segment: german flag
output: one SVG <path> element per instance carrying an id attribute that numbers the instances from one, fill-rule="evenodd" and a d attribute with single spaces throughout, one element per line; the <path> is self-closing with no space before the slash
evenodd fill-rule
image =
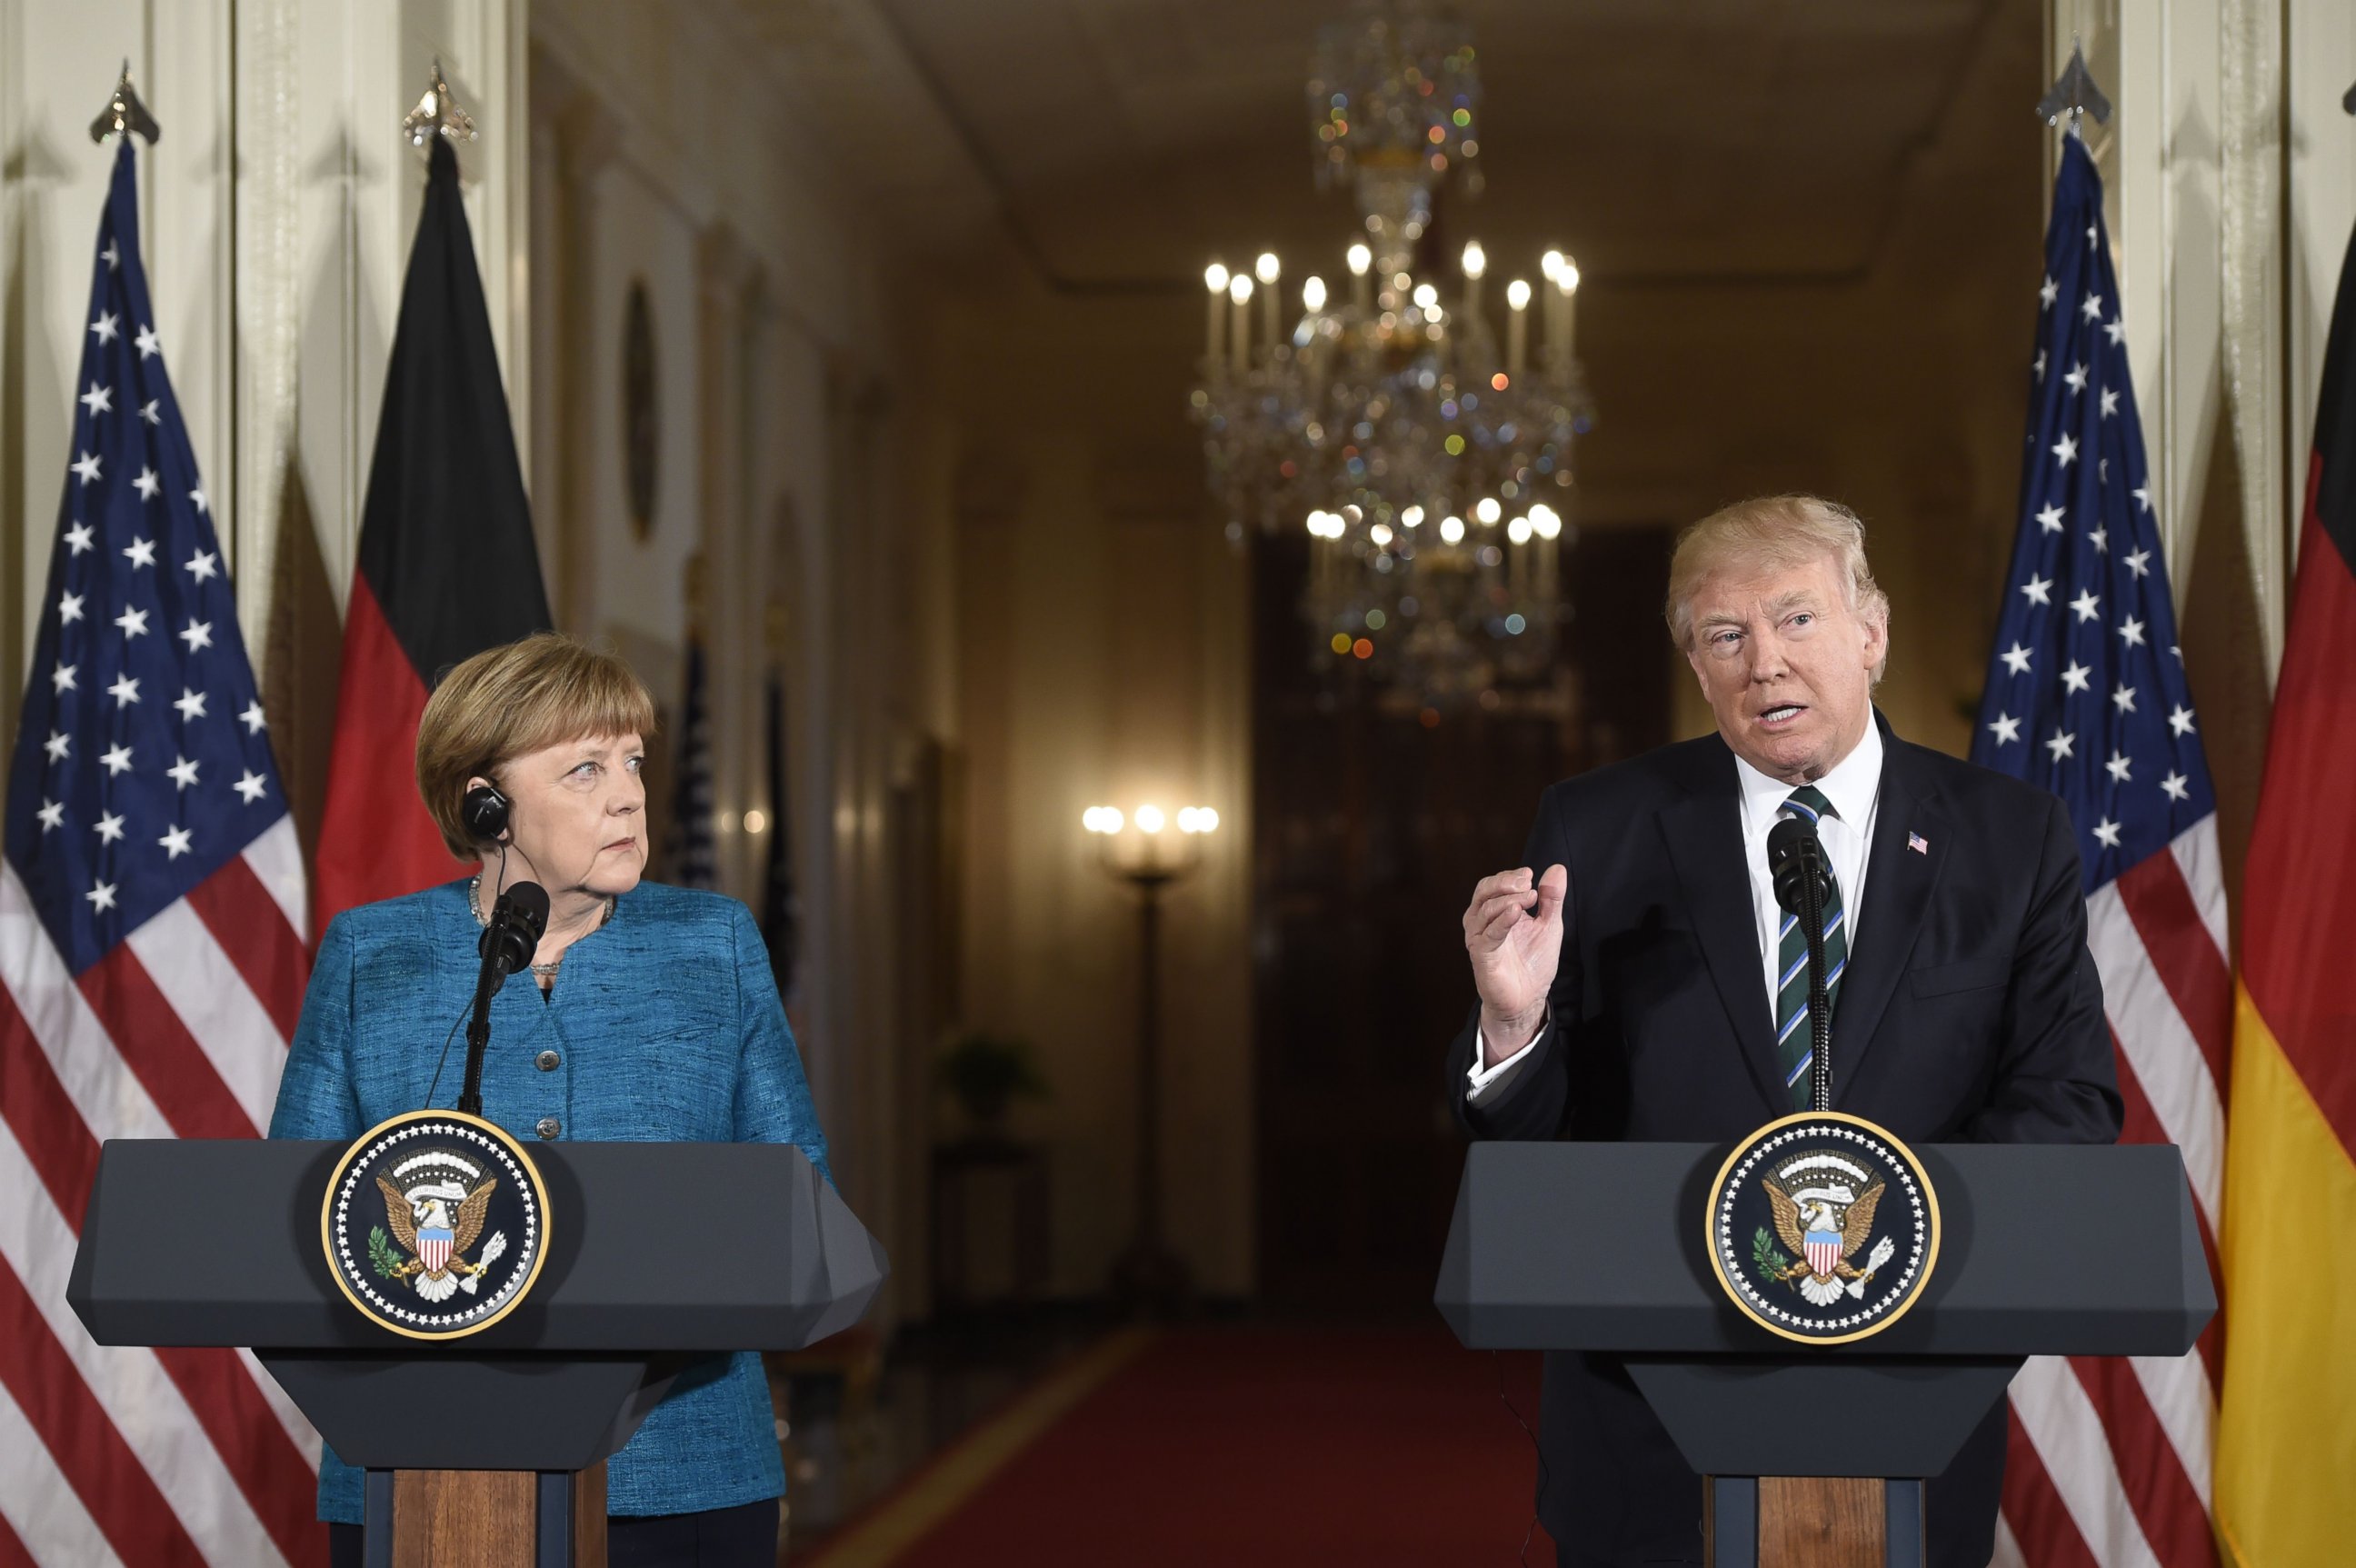
<path id="1" fill-rule="evenodd" d="M 2356 1562 L 2350 1534 L 2351 1496 L 2356 1496 L 2356 813 L 2350 810 L 2356 776 L 2356 243 L 2341 274 L 2329 331 L 2288 628 L 2244 890 L 2244 934 L 2233 1063 L 2222 1244 L 2228 1319 L 2215 1499 L 2219 1530 L 2233 1561 L 2248 1568 L 2295 1568 Z"/>
<path id="2" fill-rule="evenodd" d="M 478 651 L 550 627 L 551 618 L 454 153 L 439 135 L 432 142 L 427 192 L 406 275 L 387 378 L 348 609 L 326 806 L 316 865 L 316 931 L 344 908 L 420 890 L 460 874 L 416 793 L 413 764 L 418 722 L 432 685 L 450 666 Z"/>

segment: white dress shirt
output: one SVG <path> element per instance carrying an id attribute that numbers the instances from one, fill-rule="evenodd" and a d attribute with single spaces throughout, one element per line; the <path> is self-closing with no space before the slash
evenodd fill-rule
<path id="1" fill-rule="evenodd" d="M 1884 754 L 1879 725 L 1869 718 L 1863 737 L 1846 757 L 1815 783 L 1834 808 L 1818 824 L 1818 832 L 1841 896 L 1850 952 L 1856 950 Z M 1767 836 L 1795 787 L 1764 774 L 1737 756 L 1740 824 L 1760 953 L 1761 973 L 1771 1026 L 1779 992 L 1781 908 L 1775 897 L 1766 857 Z M 1545 1036 L 1548 1022 L 1543 1022 L 1528 1045 L 1493 1067 L 1483 1067 L 1485 1049 L 1478 1030 L 1469 1078 L 1468 1103 L 1477 1105 L 1501 1092 Z"/>

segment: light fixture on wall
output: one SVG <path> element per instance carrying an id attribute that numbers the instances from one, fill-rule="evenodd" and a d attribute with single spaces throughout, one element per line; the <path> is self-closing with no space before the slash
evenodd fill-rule
<path id="1" fill-rule="evenodd" d="M 1191 1289 L 1190 1270 L 1163 1240 L 1161 1178 L 1160 1047 L 1160 901 L 1162 892 L 1199 866 L 1205 841 L 1219 828 L 1219 814 L 1213 807 L 1188 805 L 1170 813 L 1150 801 L 1126 814 L 1112 805 L 1090 807 L 1083 813 L 1082 825 L 1097 843 L 1098 865 L 1137 891 L 1139 917 L 1138 1040 L 1139 1066 L 1134 1147 L 1137 1214 L 1132 1243 L 1115 1262 L 1111 1283 L 1116 1298 L 1136 1310 L 1169 1310 Z"/>
<path id="2" fill-rule="evenodd" d="M 1248 270 L 1207 266 L 1204 379 L 1192 396 L 1212 486 L 1229 514 L 1228 534 L 1304 527 L 1311 537 L 1311 578 L 1303 604 L 1316 658 L 1355 661 L 1431 703 L 1473 696 L 1503 676 L 1535 677 L 1549 668 L 1562 609 L 1558 555 L 1570 499 L 1573 442 L 1593 421 L 1573 335 L 1579 267 L 1558 249 L 1544 255 L 1539 285 L 1516 278 L 1505 286 L 1502 345 L 1485 310 L 1492 261 L 1477 240 L 1463 246 L 1453 294 L 1414 271 L 1437 191 L 1452 178 L 1464 195 L 1477 191 L 1479 65 L 1462 20 L 1406 0 L 1375 0 L 1322 33 L 1308 87 L 1318 183 L 1351 185 L 1365 231 L 1344 252 L 1347 286 L 1330 289 L 1322 274 L 1301 280 L 1297 315 L 1282 301 L 1284 262 L 1264 252 Z M 1542 318 L 1535 345 L 1529 317 L 1534 305 Z"/>

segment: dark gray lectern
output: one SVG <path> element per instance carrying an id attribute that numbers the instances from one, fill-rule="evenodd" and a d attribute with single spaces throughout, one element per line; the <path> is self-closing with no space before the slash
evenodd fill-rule
<path id="1" fill-rule="evenodd" d="M 1712 1271 L 1704 1237 L 1707 1189 L 1728 1152 L 1723 1144 L 1486 1142 L 1470 1148 L 1436 1293 L 1437 1305 L 1463 1344 L 1474 1349 L 1569 1349 L 1618 1353 L 1688 1463 L 1709 1482 L 1704 1499 L 1712 1568 L 1772 1568 L 1794 1538 L 1784 1527 L 1762 1532 L 1762 1477 L 1873 1477 L 1883 1484 L 1878 1563 L 1916 1568 L 1923 1562 L 1922 1478 L 1939 1475 L 2030 1354 L 2178 1356 L 2189 1350 L 2217 1308 L 2179 1153 L 2174 1146 L 1917 1146 L 1939 1200 L 1944 1235 L 1933 1277 L 1904 1317 L 1871 1338 L 1828 1348 L 1793 1343 L 1757 1326 L 1729 1302 Z M 1793 1422 L 1795 1410 L 1844 1411 L 1842 1421 Z M 1803 1562 L 1832 1563 L 1832 1547 L 1817 1533 Z"/>
<path id="2" fill-rule="evenodd" d="M 331 1168 L 346 1145 L 328 1142 L 110 1141 L 93 1187 L 67 1297 L 95 1341 L 110 1345 L 250 1347 L 342 1459 L 367 1469 L 368 1562 L 511 1563 L 562 1568 L 604 1563 L 601 1463 L 619 1449 L 682 1370 L 717 1351 L 798 1348 L 853 1324 L 879 1289 L 888 1268 L 882 1250 L 797 1147 L 767 1144 L 546 1144 L 531 1150 L 549 1191 L 548 1257 L 530 1294 L 506 1316 L 474 1336 L 444 1343 L 411 1341 L 371 1325 L 343 1299 L 329 1275 L 322 1243 L 322 1208 Z M 422 1551 L 418 1528 L 451 1535 L 461 1503 L 403 1485 L 396 1511 L 396 1472 L 517 1473 L 499 1518 L 477 1521 L 471 1547 L 446 1541 Z M 187 1223 L 191 1197 L 214 1204 L 233 1196 L 236 1230 Z"/>

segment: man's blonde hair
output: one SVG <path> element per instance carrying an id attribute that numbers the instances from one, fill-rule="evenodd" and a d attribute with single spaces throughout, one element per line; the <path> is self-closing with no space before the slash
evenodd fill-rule
<path id="1" fill-rule="evenodd" d="M 655 707 L 648 691 L 623 660 L 560 633 L 540 632 L 477 654 L 451 668 L 430 696 L 420 720 L 415 761 L 417 784 L 424 804 L 454 857 L 471 860 L 482 847 L 466 831 L 460 814 L 468 779 L 479 776 L 498 782 L 498 770 L 518 757 L 573 739 L 651 734 L 655 727 Z"/>
<path id="2" fill-rule="evenodd" d="M 1794 494 L 1749 499 L 1719 510 L 1680 532 L 1671 562 L 1665 614 L 1674 641 L 1681 651 L 1692 652 L 1692 600 L 1701 583 L 1712 574 L 1731 567 L 1754 572 L 1790 569 L 1830 556 L 1843 581 L 1847 607 L 1860 620 L 1888 624 L 1889 602 L 1872 576 L 1864 549 L 1864 523 L 1852 510 L 1836 502 L 1807 495 Z M 1871 673 L 1878 683 L 1886 671 L 1887 646 Z"/>

